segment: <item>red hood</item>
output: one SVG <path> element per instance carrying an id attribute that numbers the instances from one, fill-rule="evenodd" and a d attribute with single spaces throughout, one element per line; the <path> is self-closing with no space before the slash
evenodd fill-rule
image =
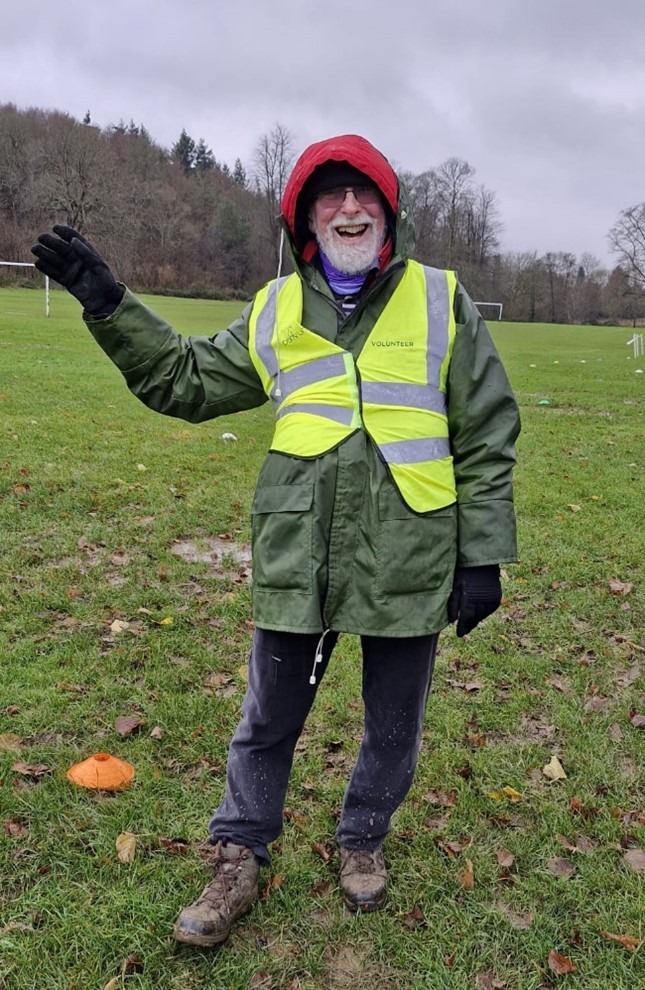
<path id="1" fill-rule="evenodd" d="M 297 201 L 304 184 L 316 168 L 328 161 L 345 161 L 368 176 L 378 187 L 396 217 L 399 187 L 397 176 L 385 156 L 364 138 L 358 135 L 348 134 L 327 139 L 311 145 L 300 155 L 289 178 L 283 195 L 281 207 L 291 235 L 295 237 L 295 228 Z"/>

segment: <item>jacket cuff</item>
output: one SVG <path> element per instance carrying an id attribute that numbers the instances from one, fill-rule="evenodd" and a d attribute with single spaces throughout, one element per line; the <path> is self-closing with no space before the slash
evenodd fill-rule
<path id="1" fill-rule="evenodd" d="M 511 500 L 498 499 L 458 504 L 458 546 L 457 567 L 466 567 L 513 562 L 517 560 L 516 523 L 514 507 Z"/>

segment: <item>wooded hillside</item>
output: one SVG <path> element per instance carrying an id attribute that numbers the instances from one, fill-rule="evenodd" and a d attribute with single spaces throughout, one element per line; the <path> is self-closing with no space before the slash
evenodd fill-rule
<path id="1" fill-rule="evenodd" d="M 120 279 L 138 291 L 245 299 L 276 272 L 279 201 L 295 155 L 292 136 L 279 124 L 258 139 L 254 160 L 246 169 L 238 157 L 233 166 L 220 162 L 206 144 L 183 131 L 171 149 L 160 147 L 142 125 L 120 123 L 101 129 L 92 124 L 88 113 L 83 123 L 58 111 L 0 105 L 0 260 L 32 261 L 29 249 L 38 233 L 56 222 L 69 223 L 96 243 Z M 456 269 L 473 298 L 504 303 L 505 319 L 584 323 L 630 319 L 645 312 L 644 296 L 627 265 L 608 272 L 590 253 L 578 258 L 564 251 L 513 253 L 503 251 L 503 222 L 494 192 L 477 183 L 474 166 L 455 156 L 419 174 L 401 173 L 411 201 L 417 233 L 416 258 L 427 264 Z M 18 269 L 0 269 L 2 284 L 24 278 Z"/>

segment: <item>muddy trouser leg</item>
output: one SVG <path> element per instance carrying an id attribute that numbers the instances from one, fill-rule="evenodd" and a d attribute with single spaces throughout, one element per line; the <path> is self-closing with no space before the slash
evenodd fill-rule
<path id="1" fill-rule="evenodd" d="M 242 706 L 242 717 L 229 748 L 225 796 L 209 824 L 210 841 L 229 840 L 252 849 L 257 857 L 265 863 L 271 862 L 267 846 L 280 835 L 283 825 L 283 809 L 295 748 L 338 637 L 338 633 L 328 632 L 322 644 L 323 661 L 316 665 L 316 685 L 309 684 L 319 635 L 276 632 L 256 629 L 250 658 L 248 687 Z"/>
<path id="2" fill-rule="evenodd" d="M 365 708 L 365 730 L 358 757 L 346 792 L 337 833 L 338 844 L 347 848 L 373 850 L 380 846 L 389 829 L 392 815 L 405 798 L 413 781 L 421 742 L 425 709 L 433 672 L 438 634 L 428 636 L 398 639 L 362 636 L 363 662 L 363 697 Z"/>

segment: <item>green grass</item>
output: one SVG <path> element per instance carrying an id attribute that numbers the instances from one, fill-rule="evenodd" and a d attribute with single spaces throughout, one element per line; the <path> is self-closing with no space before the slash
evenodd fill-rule
<path id="1" fill-rule="evenodd" d="M 63 293 L 53 293 L 51 318 L 42 317 L 40 293 L 2 289 L 0 303 L 0 986 L 4 990 L 86 990 L 105 987 L 132 953 L 144 969 L 117 981 L 117 987 L 181 990 L 259 987 L 281 990 L 370 986 L 400 990 L 459 990 L 497 984 L 515 990 L 563 985 L 586 990 L 633 990 L 644 980 L 643 949 L 631 953 L 601 932 L 643 938 L 642 875 L 629 868 L 624 849 L 644 845 L 642 732 L 629 719 L 643 710 L 643 386 L 624 329 L 491 324 L 522 407 L 523 426 L 516 477 L 522 563 L 508 569 L 502 610 L 464 642 L 444 634 L 417 779 L 387 841 L 392 887 L 387 908 L 374 916 L 352 917 L 340 905 L 336 882 L 337 854 L 327 866 L 311 847 L 319 841 L 333 849 L 334 818 L 360 737 L 358 642 L 343 636 L 298 751 L 287 804 L 293 812 L 274 851 L 274 887 L 217 952 L 176 950 L 169 935 L 175 917 L 208 876 L 194 851 L 171 853 L 164 838 L 197 844 L 222 793 L 227 744 L 238 718 L 251 625 L 249 588 L 231 560 L 227 577 L 171 553 L 175 541 L 226 534 L 241 545 L 249 539 L 249 498 L 273 426 L 267 408 L 196 427 L 152 414 L 136 401 L 82 326 L 76 304 Z M 134 787 L 113 798 L 74 789 L 64 775 L 71 764 L 105 748 L 136 766 Z M 241 305 L 163 298 L 153 304 L 184 333 L 211 333 L 238 314 Z M 139 837 L 135 862 L 119 863 L 114 840 L 125 830 Z M 574 960 L 577 971 L 558 979 L 546 965 L 551 949 Z M 135 713 L 146 723 L 136 736 L 120 738 L 114 720 Z M 577 871 L 568 880 L 551 875 L 548 862 L 559 855 L 572 861 Z M 556 753 L 568 778 L 551 784 L 540 771 Z M 51 772 L 33 779 L 12 769 L 16 761 L 45 765 Z M 507 785 L 522 794 L 517 804 L 490 795 Z M 590 853 L 566 851 L 560 837 L 575 843 L 593 840 Z M 204 689 L 213 671 L 230 677 L 224 688 Z M 496 856 L 504 848 L 516 857 L 510 869 L 501 868 Z M 474 887 L 462 886 L 468 859 L 473 863 Z M 610 580 L 633 586 L 626 594 L 611 593 Z M 131 623 L 125 633 L 110 633 L 115 618 Z M 235 432 L 238 443 L 221 441 L 223 432 Z M 447 841 L 464 847 L 451 857 Z M 447 808 L 433 803 L 451 793 Z"/>

